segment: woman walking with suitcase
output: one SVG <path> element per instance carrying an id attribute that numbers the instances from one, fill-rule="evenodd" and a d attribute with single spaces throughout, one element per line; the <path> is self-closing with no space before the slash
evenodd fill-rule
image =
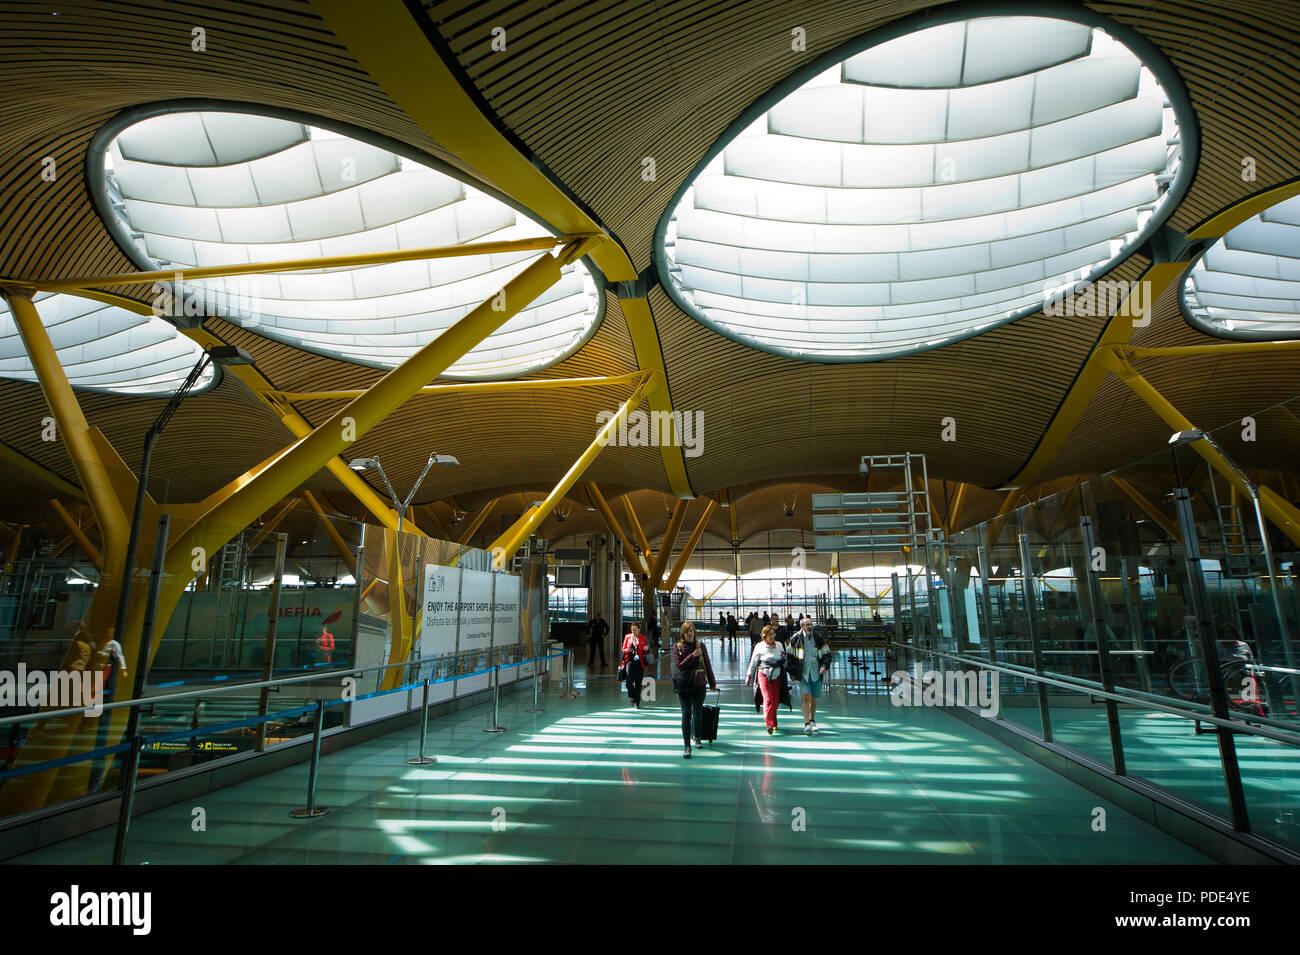
<path id="1" fill-rule="evenodd" d="M 687 621 L 681 625 L 679 641 L 674 645 L 674 687 L 677 691 L 682 713 L 682 732 L 684 743 L 683 758 L 691 758 L 692 752 L 692 738 L 696 746 L 700 746 L 700 737 L 703 724 L 703 707 L 708 690 L 717 690 L 717 685 L 708 655 L 702 641 L 698 640 L 693 623 Z"/>
<path id="2" fill-rule="evenodd" d="M 745 682 L 748 687 L 757 672 L 758 686 L 762 696 L 763 712 L 768 734 L 772 736 L 777 726 L 777 706 L 781 698 L 785 672 L 786 652 L 785 645 L 776 639 L 776 629 L 769 625 L 763 629 L 761 641 L 754 647 Z"/>

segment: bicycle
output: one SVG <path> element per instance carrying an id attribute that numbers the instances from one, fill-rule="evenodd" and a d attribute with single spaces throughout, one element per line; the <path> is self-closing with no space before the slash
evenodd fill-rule
<path id="1" fill-rule="evenodd" d="M 1230 708 L 1264 718 L 1276 710 L 1281 717 L 1288 715 L 1285 703 L 1287 691 L 1293 672 L 1285 668 L 1264 666 L 1256 663 L 1248 648 L 1241 655 L 1219 660 L 1219 671 Z M 1167 681 L 1172 695 L 1197 703 L 1208 704 L 1210 700 L 1209 685 L 1205 668 L 1199 658 L 1189 658 L 1174 663 L 1167 671 Z"/>

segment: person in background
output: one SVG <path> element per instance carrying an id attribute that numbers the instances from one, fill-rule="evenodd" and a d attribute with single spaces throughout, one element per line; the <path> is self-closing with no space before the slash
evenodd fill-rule
<path id="1" fill-rule="evenodd" d="M 787 629 L 792 636 L 797 628 L 793 617 L 789 613 L 786 616 L 786 625 Z"/>
<path id="2" fill-rule="evenodd" d="M 682 732 L 684 743 L 683 758 L 691 758 L 691 744 L 700 745 L 699 735 L 703 724 L 703 706 L 708 690 L 717 690 L 716 680 L 703 642 L 697 639 L 694 625 L 688 621 L 681 625 L 679 640 L 674 646 L 674 682 L 682 712 Z"/>
<path id="3" fill-rule="evenodd" d="M 754 611 L 748 619 L 748 626 L 751 642 L 751 653 L 753 648 L 761 639 L 762 623 L 758 614 Z"/>
<path id="4" fill-rule="evenodd" d="M 762 632 L 762 639 L 753 649 L 745 683 L 748 687 L 757 674 L 758 686 L 762 696 L 764 719 L 768 734 L 773 735 L 777 726 L 777 706 L 781 696 L 781 688 L 785 673 L 786 647 L 776 638 L 776 629 L 769 625 Z"/>
<path id="5" fill-rule="evenodd" d="M 326 625 L 322 624 L 321 631 L 316 640 L 317 662 L 332 663 L 332 654 L 335 648 L 335 643 L 333 634 L 329 632 Z"/>
<path id="6" fill-rule="evenodd" d="M 771 620 L 768 612 L 765 611 L 761 618 L 763 627 L 771 626 Z"/>
<path id="7" fill-rule="evenodd" d="M 775 639 L 784 645 L 787 644 L 791 632 L 781 620 L 778 612 L 773 611 L 771 615 L 772 626 L 775 634 Z"/>
<path id="8" fill-rule="evenodd" d="M 801 688 L 801 705 L 805 721 L 804 734 L 815 734 L 820 731 L 816 723 L 816 701 L 822 694 L 824 678 L 834 657 L 829 642 L 820 634 L 814 634 L 812 617 L 803 617 L 800 631 L 792 636 L 789 642 L 789 658 L 788 669 L 793 683 Z"/>
<path id="9" fill-rule="evenodd" d="M 727 627 L 729 636 L 733 649 L 736 646 L 738 623 L 734 615 L 729 613 L 727 616 Z"/>
<path id="10" fill-rule="evenodd" d="M 832 615 L 827 618 L 826 625 L 827 629 L 831 638 L 834 638 L 838 627 L 838 620 Z"/>
<path id="11" fill-rule="evenodd" d="M 872 617 L 872 622 L 878 626 L 882 624 L 882 618 L 878 610 L 873 610 Z"/>
<path id="12" fill-rule="evenodd" d="M 721 646 L 725 649 L 727 634 L 727 622 L 725 613 L 719 613 L 719 637 Z"/>
<path id="13" fill-rule="evenodd" d="M 604 621 L 599 610 L 596 610 L 588 626 L 588 643 L 589 647 L 588 668 L 592 667 L 597 651 L 599 651 L 602 667 L 608 666 L 605 651 L 605 639 L 609 629 L 608 623 Z"/>
<path id="14" fill-rule="evenodd" d="M 629 698 L 634 708 L 640 708 L 642 684 L 645 670 L 644 662 L 647 649 L 647 638 L 641 631 L 640 623 L 632 623 L 630 632 L 625 635 L 622 646 L 621 664 L 626 670 L 626 686 Z"/>

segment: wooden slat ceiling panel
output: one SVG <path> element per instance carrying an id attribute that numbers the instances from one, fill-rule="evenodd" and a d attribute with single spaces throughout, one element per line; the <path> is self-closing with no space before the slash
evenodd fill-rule
<path id="1" fill-rule="evenodd" d="M 430 18 L 499 119 L 619 236 L 639 266 L 649 263 L 654 227 L 671 196 L 729 123 L 754 100 L 822 51 L 931 4 L 923 0 L 724 3 L 456 0 L 428 5 Z M 57 27 L 48 4 L 8 2 L 0 14 L 0 276 L 34 277 L 130 269 L 89 204 L 82 172 L 86 143 L 103 123 L 127 106 L 185 97 L 231 99 L 295 109 L 374 130 L 460 166 L 397 108 L 324 25 L 307 0 L 253 2 L 60 2 Z M 863 451 L 914 450 L 930 455 L 931 475 L 994 485 L 1017 471 L 1039 439 L 1101 330 L 1100 320 L 1030 318 L 928 354 L 880 363 L 816 366 L 755 351 L 705 329 L 656 289 L 650 296 L 677 409 L 704 412 L 704 457 L 686 459 L 693 485 L 702 492 L 747 481 L 853 473 Z M 1295 120 L 1300 80 L 1292 51 L 1300 34 L 1300 5 L 1269 2 L 1128 0 L 1089 5 L 1140 32 L 1169 56 L 1183 76 L 1200 119 L 1203 143 L 1195 180 L 1171 224 L 1186 229 L 1232 202 L 1295 175 L 1300 166 Z M 594 435 L 594 411 L 615 407 L 625 391 L 603 390 L 475 399 L 414 399 L 367 439 L 366 453 L 382 453 L 397 482 L 413 478 L 433 442 L 462 458 L 463 468 L 445 470 L 430 493 L 554 481 Z M 287 433 L 242 387 L 231 381 L 186 405 L 157 451 L 157 467 L 187 499 L 199 496 L 283 444 Z M 1142 368 L 1199 425 L 1227 421 L 1300 390 L 1294 361 L 1148 362 Z M 1051 473 L 1133 459 L 1164 439 L 1163 425 L 1114 427 L 1117 406 L 1138 422 L 1143 416 L 1111 382 L 1094 401 Z M 276 386 L 293 391 L 362 387 L 382 374 L 261 338 L 217 320 L 212 328 L 250 351 Z M 629 332 L 611 295 L 606 321 L 581 351 L 538 377 L 619 373 L 635 367 Z M 86 396 L 87 417 L 107 430 L 130 459 L 159 404 L 149 400 Z M 588 475 L 606 484 L 663 487 L 663 468 L 655 449 L 608 448 Z M 35 386 L 0 382 L 0 438 L 27 440 L 44 407 Z M 1156 345 L 1208 340 L 1162 302 L 1152 328 L 1139 331 L 1135 343 Z M 33 447 L 33 456 L 71 477 L 62 450 Z M 958 442 L 939 441 L 940 417 L 957 417 Z M 39 179 L 42 157 L 55 156 L 60 173 L 54 183 Z M 1144 262 L 1133 259 L 1109 277 L 1136 279 Z M 192 27 L 207 29 L 207 51 L 190 51 Z M 317 401 L 301 409 L 316 421 L 338 406 Z M 807 53 L 789 49 L 794 26 L 807 30 Z M 1256 159 L 1257 181 L 1241 181 L 1241 160 Z M 495 26 L 507 30 L 507 51 L 490 49 Z M 657 160 L 654 182 L 640 178 L 646 156 Z M 324 473 L 312 485 L 337 489 Z"/>
<path id="2" fill-rule="evenodd" d="M 733 6 L 662 3 L 652 10 L 610 2 L 577 5 L 522 2 L 482 10 L 456 0 L 429 6 L 444 39 L 498 116 L 617 233 L 639 264 L 649 263 L 656 221 L 685 177 L 740 112 L 804 62 L 790 52 L 790 27 L 806 28 L 809 58 L 929 3 L 819 3 L 814 10 L 774 1 Z M 676 407 L 714 409 L 706 425 L 706 458 L 688 463 L 696 490 L 708 490 L 734 476 L 736 458 L 750 460 L 754 478 L 802 473 L 762 459 L 756 448 L 805 444 L 813 474 L 850 468 L 863 446 L 926 451 L 934 473 L 985 483 L 1008 478 L 1027 457 L 1089 351 L 1101 324 L 1093 320 L 1034 317 L 926 355 L 875 364 L 816 368 L 761 353 L 712 334 L 658 293 L 652 297 Z M 1300 165 L 1294 126 L 1277 119 L 1295 116 L 1300 80 L 1293 52 L 1300 23 L 1300 7 L 1288 4 L 1217 2 L 1150 4 L 1136 1 L 1089 5 L 1135 29 L 1165 52 L 1183 77 L 1201 124 L 1202 148 L 1193 185 L 1170 221 L 1183 231 L 1237 199 L 1294 176 Z M 1147 434 L 1110 429 L 1104 408 L 1116 400 L 1103 391 L 1073 437 L 1076 453 L 1060 460 L 1051 473 L 1061 473 L 1094 456 L 1101 438 L 1115 464 L 1145 452 Z M 1297 390 L 1297 377 L 1284 374 L 1273 388 L 1227 389 L 1234 412 Z M 1172 344 L 1205 338 L 1179 322 L 1157 321 L 1136 339 L 1143 344 Z M 980 441 L 978 456 L 965 441 L 939 443 L 933 417 L 951 407 L 969 439 Z M 495 26 L 507 28 L 507 51 L 493 51 L 490 40 Z M 1141 263 L 1130 261 L 1106 278 L 1134 279 Z M 643 156 L 656 158 L 656 181 L 640 180 Z M 1257 160 L 1257 180 L 1242 182 L 1242 158 Z M 1202 361 L 1196 370 L 1212 374 L 1218 363 Z M 1210 405 L 1193 404 L 1199 414 L 1215 414 Z"/>
<path id="3" fill-rule="evenodd" d="M 227 376 L 214 390 L 187 399 L 157 442 L 151 467 L 151 491 L 162 493 L 153 481 L 166 483 L 169 501 L 185 501 L 201 498 L 289 443 L 290 437 L 273 415 L 240 383 Z M 0 380 L 0 433 L 8 445 L 77 485 L 78 478 L 62 443 L 42 441 L 43 419 L 50 414 L 37 384 Z M 166 403 L 162 400 L 121 397 L 89 392 L 77 392 L 88 423 L 100 427 L 134 473 L 138 473 L 144 436 Z"/>

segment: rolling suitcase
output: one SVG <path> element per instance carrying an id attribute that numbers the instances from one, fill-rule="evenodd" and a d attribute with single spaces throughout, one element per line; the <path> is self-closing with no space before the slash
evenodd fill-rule
<path id="1" fill-rule="evenodd" d="M 720 715 L 720 705 L 710 705 L 705 703 L 702 708 L 702 722 L 700 738 L 701 742 L 707 741 L 711 744 L 717 739 L 718 735 Z M 718 698 L 720 704 L 720 690 Z"/>

